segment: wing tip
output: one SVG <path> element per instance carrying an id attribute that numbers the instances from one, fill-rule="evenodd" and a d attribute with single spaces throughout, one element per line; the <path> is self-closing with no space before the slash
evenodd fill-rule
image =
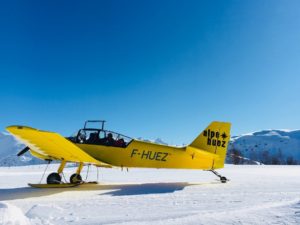
<path id="1" fill-rule="evenodd" d="M 20 130 L 22 129 L 27 130 L 35 130 L 37 129 L 28 126 L 18 125 L 10 125 L 12 126 L 7 126 L 6 129 L 7 131 Z"/>

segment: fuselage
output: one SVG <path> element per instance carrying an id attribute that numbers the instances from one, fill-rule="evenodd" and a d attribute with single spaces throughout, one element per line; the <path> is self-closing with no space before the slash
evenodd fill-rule
<path id="1" fill-rule="evenodd" d="M 195 157 L 191 152 L 187 151 L 187 147 L 176 147 L 163 145 L 141 141 L 133 139 L 125 148 L 92 144 L 83 144 L 77 143 L 76 145 L 81 149 L 96 159 L 105 163 L 120 167 L 133 167 L 156 168 L 167 168 L 190 169 L 210 169 L 212 166 L 212 160 L 205 158 Z"/>

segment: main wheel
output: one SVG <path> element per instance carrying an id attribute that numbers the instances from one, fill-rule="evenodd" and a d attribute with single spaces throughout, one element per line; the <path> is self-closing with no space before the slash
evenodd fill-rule
<path id="1" fill-rule="evenodd" d="M 54 172 L 54 173 L 49 174 L 47 178 L 47 184 L 60 184 L 61 182 L 61 176 L 57 173 Z"/>
<path id="2" fill-rule="evenodd" d="M 71 175 L 70 179 L 70 183 L 74 184 L 78 184 L 82 182 L 82 178 L 80 174 L 76 174 L 76 173 L 72 175 Z"/>

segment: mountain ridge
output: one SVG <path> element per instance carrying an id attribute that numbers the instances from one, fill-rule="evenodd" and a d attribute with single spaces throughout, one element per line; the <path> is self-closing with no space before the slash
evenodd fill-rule
<path id="1" fill-rule="evenodd" d="M 247 162 L 247 160 L 243 160 L 244 157 L 249 159 L 253 161 L 257 161 L 263 164 L 300 164 L 300 130 L 272 129 L 257 131 L 254 132 L 232 137 L 228 147 L 228 155 L 227 162 L 237 164 L 252 164 L 251 162 Z"/>

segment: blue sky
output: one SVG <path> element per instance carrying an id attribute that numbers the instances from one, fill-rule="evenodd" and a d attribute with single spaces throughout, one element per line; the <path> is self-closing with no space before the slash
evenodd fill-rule
<path id="1" fill-rule="evenodd" d="M 300 1 L 209 1 L 11 1 L 0 4 L 0 74 L 1 78 L 0 89 L 0 131 L 9 125 L 18 124 L 27 125 L 42 129 L 56 131 L 68 136 L 81 127 L 86 119 L 108 119 L 107 128 L 135 137 L 155 138 L 159 137 L 172 144 L 190 143 L 212 120 L 227 121 L 232 122 L 232 135 L 258 130 L 273 128 L 300 129 L 300 25 Z"/>

